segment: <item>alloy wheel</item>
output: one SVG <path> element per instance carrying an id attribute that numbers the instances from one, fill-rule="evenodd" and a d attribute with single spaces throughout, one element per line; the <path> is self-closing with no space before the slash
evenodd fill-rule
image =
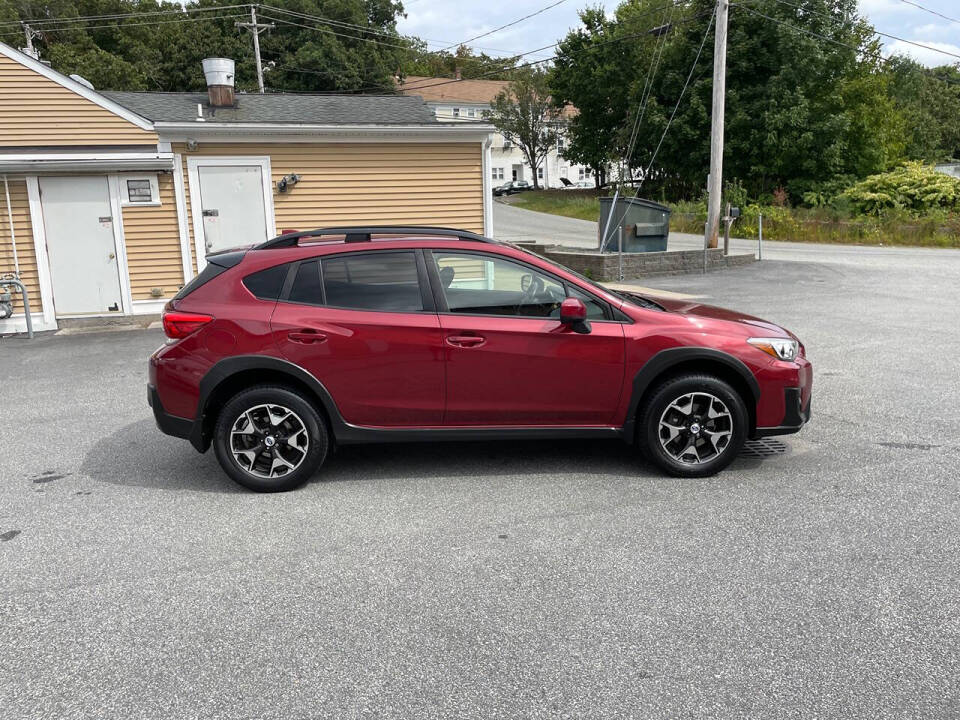
<path id="1" fill-rule="evenodd" d="M 244 471 L 258 478 L 271 479 L 288 475 L 297 469 L 306 458 L 309 447 L 309 436 L 304 423 L 300 416 L 288 408 L 275 404 L 263 404 L 249 408 L 239 415 L 231 426 L 230 439 L 230 449 L 236 462 Z"/>
<path id="2" fill-rule="evenodd" d="M 669 404 L 660 417 L 658 432 L 661 447 L 675 461 L 689 465 L 697 465 L 709 462 L 720 456 L 729 445 L 733 434 L 733 417 L 724 402 L 714 395 L 704 392 L 695 392 L 682 395 Z"/>

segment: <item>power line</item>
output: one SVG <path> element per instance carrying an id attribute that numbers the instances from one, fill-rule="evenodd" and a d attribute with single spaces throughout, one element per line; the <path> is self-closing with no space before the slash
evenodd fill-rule
<path id="1" fill-rule="evenodd" d="M 904 3 L 915 7 L 921 10 L 952 22 L 960 24 L 960 20 L 956 19 L 924 6 L 910 0 L 900 0 Z"/>
<path id="2" fill-rule="evenodd" d="M 481 79 L 488 76 L 501 73 L 507 70 L 521 69 L 558 59 L 560 55 L 556 54 L 548 58 L 524 63 L 508 68 L 496 69 L 483 73 L 472 79 Z M 629 34 L 600 42 L 586 48 L 581 52 L 586 52 L 605 45 L 639 38 L 649 34 L 649 29 L 641 32 Z M 451 79 L 428 84 L 409 86 L 404 86 L 403 90 L 412 90 L 423 89 L 461 82 L 461 80 Z M 676 22 L 677 25 L 690 23 L 704 16 L 712 13 L 712 11 L 705 11 Z M 561 43 L 559 42 L 524 54 L 527 54 L 550 48 L 556 47 Z M 570 53 L 574 58 L 581 53 Z M 680 0 L 676 5 L 683 4 L 684 0 Z M 662 7 L 657 10 L 665 9 Z"/>
<path id="3" fill-rule="evenodd" d="M 798 26 L 780 19 L 765 14 L 755 10 L 742 2 L 731 5 L 734 7 L 738 7 L 751 13 L 810 36 L 825 40 L 834 44 L 852 49 L 865 55 L 879 60 L 887 64 L 891 59 L 883 56 L 883 54 L 866 51 L 862 48 Z M 960 58 L 960 55 L 956 55 L 932 48 L 927 48 L 955 57 Z M 784 0 L 778 0 L 778 2 L 784 2 Z M 922 48 L 927 46 L 920 45 Z"/>
<path id="4" fill-rule="evenodd" d="M 559 53 L 545 58 L 517 65 L 505 65 L 501 68 L 491 70 L 469 79 L 479 79 L 511 70 L 522 68 L 558 59 Z M 626 35 L 595 43 L 584 49 L 584 52 L 613 43 L 639 38 L 649 34 L 650 29 Z M 688 0 L 675 0 L 673 2 L 633 16 L 633 18 L 644 17 L 686 4 Z M 405 85 L 403 90 L 414 90 L 443 85 L 462 81 L 455 79 L 450 79 L 432 83 L 417 85 Z M 557 42 L 518 54 L 513 59 L 537 53 L 558 47 L 563 41 Z M 705 11 L 680 21 L 676 24 L 685 24 L 710 13 Z"/>
<path id="5" fill-rule="evenodd" d="M 549 10 L 567 1 L 565 0 L 556 0 L 555 2 L 523 17 L 489 31 L 460 42 L 451 45 L 443 50 L 448 50 L 453 47 L 457 47 L 461 45 L 465 45 L 470 42 L 496 33 L 502 30 L 515 25 Z"/>
<path id="6" fill-rule="evenodd" d="M 127 27 L 148 26 L 152 26 L 213 20 L 219 20 L 246 17 L 246 14 L 229 14 L 231 15 L 213 16 L 206 16 L 193 18 L 189 17 L 167 20 L 158 20 L 135 23 L 114 23 L 99 25 L 76 27 L 54 28 L 40 28 L 39 33 L 64 31 L 101 29 L 105 28 L 116 29 Z M 4 33 L 0 33 L 0 36 L 7 37 L 15 35 L 19 37 L 19 32 L 8 31 Z"/>
<path id="7" fill-rule="evenodd" d="M 958 59 L 960 59 L 960 55 L 946 51 L 927 45 L 913 41 L 894 35 L 873 29 L 872 32 L 875 35 L 903 42 L 917 47 L 936 52 Z M 776 2 L 804 11 L 817 16 L 833 20 L 837 18 L 825 13 L 811 11 L 804 7 L 788 0 L 776 0 Z M 763 14 L 756 11 L 750 10 L 756 14 L 761 15 Z"/>
<path id="8" fill-rule="evenodd" d="M 258 5 L 263 10 L 268 10 L 281 13 L 296 18 L 334 26 L 342 29 L 357 30 L 380 36 L 396 39 L 401 39 L 407 36 L 376 29 L 366 26 L 321 16 L 294 11 L 270 5 Z M 429 44 L 448 46 L 451 41 L 435 39 L 414 37 L 411 39 L 417 39 Z M 517 55 L 516 51 L 488 47 L 472 46 L 477 49 L 506 53 L 512 55 Z"/>
<path id="9" fill-rule="evenodd" d="M 27 23 L 34 27 L 46 30 L 44 26 L 49 24 L 80 23 L 88 21 L 101 20 L 121 19 L 127 17 L 141 17 L 161 15 L 180 15 L 198 12 L 220 11 L 230 9 L 249 8 L 250 4 L 236 4 L 228 5 L 203 7 L 185 8 L 174 10 L 123 13 L 100 15 L 78 16 L 70 18 L 59 18 L 35 19 L 0 22 L 0 25 L 21 25 L 21 23 Z"/>
<path id="10" fill-rule="evenodd" d="M 411 46 L 385 42 L 374 38 L 366 38 L 344 33 L 337 32 L 328 28 L 319 27 L 315 25 L 307 25 L 276 17 L 265 15 L 264 17 L 275 22 L 334 35 L 339 37 L 371 43 L 393 48 L 405 50 L 412 50 Z"/>

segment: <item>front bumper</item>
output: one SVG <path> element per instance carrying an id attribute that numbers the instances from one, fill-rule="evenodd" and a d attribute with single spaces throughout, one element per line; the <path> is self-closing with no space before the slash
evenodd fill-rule
<path id="1" fill-rule="evenodd" d="M 811 414 L 812 397 L 808 394 L 806 402 L 804 405 L 802 388 L 788 387 L 784 389 L 784 399 L 785 411 L 783 420 L 780 425 L 769 427 L 758 427 L 755 432 L 754 437 L 764 437 L 797 433 L 809 421 Z"/>

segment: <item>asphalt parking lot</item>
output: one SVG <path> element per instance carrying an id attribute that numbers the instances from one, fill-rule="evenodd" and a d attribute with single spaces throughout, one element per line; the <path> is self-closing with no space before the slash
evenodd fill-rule
<path id="1" fill-rule="evenodd" d="M 745 310 L 790 327 L 804 340 L 815 367 L 813 423 L 767 458 L 745 456 L 716 478 L 684 481 L 659 477 L 628 448 L 614 442 L 402 445 L 342 448 L 313 483 L 294 493 L 265 496 L 242 491 L 221 473 L 214 459 L 156 431 L 145 400 L 145 358 L 163 339 L 158 330 L 0 340 L 0 479 L 0 709 L 9 718 L 699 717 L 950 718 L 960 715 L 960 430 L 956 419 L 960 402 L 960 252 L 806 247 L 754 266 L 705 276 L 661 278 L 644 283 Z"/>

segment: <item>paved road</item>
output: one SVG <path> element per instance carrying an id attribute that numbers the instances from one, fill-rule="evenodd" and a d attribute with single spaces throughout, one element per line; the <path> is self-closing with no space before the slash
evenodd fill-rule
<path id="1" fill-rule="evenodd" d="M 763 259 L 837 263 L 859 267 L 866 265 L 896 270 L 905 264 L 915 269 L 937 267 L 938 258 L 960 254 L 959 250 L 948 250 L 886 246 L 862 246 L 766 241 L 763 248 Z M 496 200 L 493 205 L 494 211 L 494 234 L 497 239 L 507 241 L 528 240 L 571 247 L 597 248 L 598 223 L 521 209 Z M 683 233 L 671 233 L 668 239 L 668 249 L 703 249 L 703 236 Z M 731 238 L 731 252 L 757 252 L 757 240 Z"/>
<path id="2" fill-rule="evenodd" d="M 960 715 L 960 455 L 957 309 L 960 298 L 960 253 L 904 251 L 888 258 L 773 261 L 702 277 L 658 278 L 647 283 L 750 311 L 793 328 L 807 343 L 816 369 L 813 423 L 768 459 L 742 458 L 717 478 L 695 481 L 664 479 L 617 442 L 466 444 L 350 448 L 340 451 L 316 481 L 294 493 L 265 497 L 241 491 L 222 476 L 213 459 L 155 431 L 144 398 L 144 358 L 162 339 L 150 331 L 0 341 L 0 406 L 5 423 L 0 461 L 0 707 L 8 718 L 302 718 L 685 717 L 954 718 Z"/>

